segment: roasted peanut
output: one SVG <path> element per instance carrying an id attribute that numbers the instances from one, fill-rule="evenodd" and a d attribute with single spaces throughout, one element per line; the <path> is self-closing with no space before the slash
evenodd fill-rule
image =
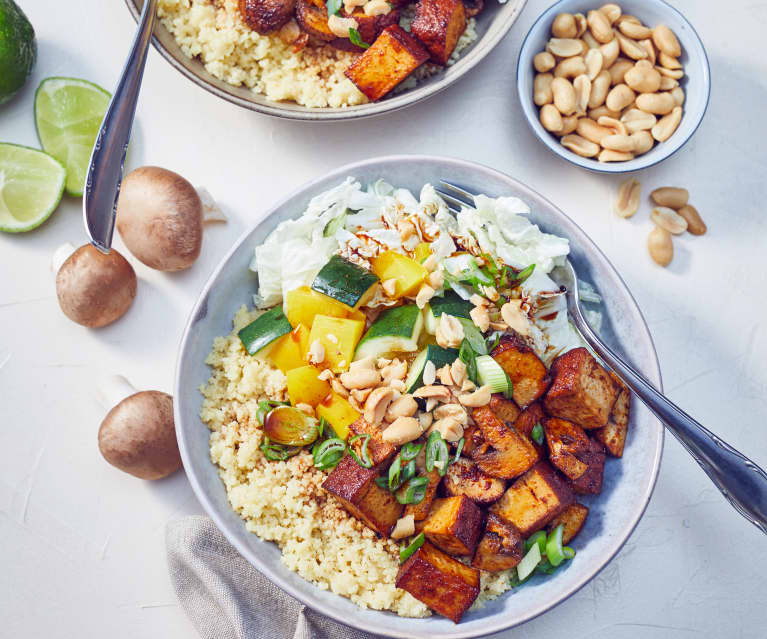
<path id="1" fill-rule="evenodd" d="M 688 232 L 694 235 L 702 235 L 706 233 L 707 227 L 696 208 L 690 204 L 686 204 L 676 212 L 688 222 Z"/>
<path id="2" fill-rule="evenodd" d="M 684 71 L 681 69 L 670 69 L 660 66 L 655 66 L 656 70 L 663 76 L 677 80 L 680 80 L 684 75 Z"/>
<path id="3" fill-rule="evenodd" d="M 585 34 L 588 27 L 587 21 L 585 16 L 581 13 L 577 13 L 573 16 L 576 27 L 576 37 L 580 38 Z"/>
<path id="4" fill-rule="evenodd" d="M 556 133 L 562 130 L 563 126 L 562 116 L 558 109 L 553 104 L 546 104 L 541 107 L 539 115 L 542 126 L 549 132 Z"/>
<path id="5" fill-rule="evenodd" d="M 612 134 L 623 135 L 628 135 L 628 132 L 623 122 L 615 118 L 608 116 L 600 116 L 597 121 L 599 125 L 611 130 Z"/>
<path id="6" fill-rule="evenodd" d="M 642 24 L 642 23 L 637 17 L 630 14 L 624 14 L 620 16 L 619 21 L 624 21 L 631 22 L 635 24 Z"/>
<path id="7" fill-rule="evenodd" d="M 619 58 L 610 66 L 609 71 L 611 78 L 611 84 L 614 85 L 625 83 L 625 73 L 634 67 L 634 61 L 623 58 Z"/>
<path id="8" fill-rule="evenodd" d="M 639 93 L 656 93 L 660 87 L 661 79 L 661 75 L 648 60 L 639 60 L 634 66 L 625 73 L 624 81 L 630 88 Z"/>
<path id="9" fill-rule="evenodd" d="M 663 91 L 669 91 L 680 85 L 679 84 L 678 81 L 672 78 L 661 75 L 661 79 L 660 90 Z"/>
<path id="10" fill-rule="evenodd" d="M 620 52 L 620 47 L 618 41 L 614 39 L 612 41 L 600 46 L 600 51 L 602 52 L 604 60 L 604 68 L 610 68 L 618 57 Z"/>
<path id="11" fill-rule="evenodd" d="M 671 263 L 673 256 L 673 244 L 671 234 L 666 230 L 660 227 L 656 226 L 649 235 L 648 240 L 648 251 L 652 259 L 659 265 L 664 267 Z"/>
<path id="12" fill-rule="evenodd" d="M 572 14 L 566 13 L 560 13 L 554 19 L 551 30 L 553 35 L 557 38 L 574 38 L 578 36 L 578 30 L 575 18 Z"/>
<path id="13" fill-rule="evenodd" d="M 584 56 L 585 63 L 589 79 L 593 81 L 599 74 L 602 71 L 604 62 L 604 57 L 599 49 L 589 49 Z"/>
<path id="14" fill-rule="evenodd" d="M 662 67 L 669 69 L 682 69 L 682 66 L 678 59 L 673 57 L 669 56 L 662 52 L 660 52 L 658 56 L 657 61 Z"/>
<path id="15" fill-rule="evenodd" d="M 562 115 L 570 115 L 576 110 L 576 100 L 574 87 L 567 79 L 560 77 L 555 77 L 552 82 L 551 87 L 553 98 L 553 102 Z"/>
<path id="16" fill-rule="evenodd" d="M 533 86 L 534 90 L 533 96 L 534 102 L 537 106 L 542 106 L 553 101 L 552 87 L 553 75 L 549 73 L 540 73 L 535 77 Z"/>
<path id="17" fill-rule="evenodd" d="M 660 206 L 675 209 L 680 209 L 688 203 L 689 198 L 689 194 L 688 190 L 680 187 L 660 187 L 651 192 L 650 197 L 654 203 Z"/>
<path id="18" fill-rule="evenodd" d="M 655 47 L 651 39 L 639 40 L 638 44 L 644 48 L 648 55 L 646 59 L 655 65 L 657 57 L 657 52 Z"/>
<path id="19" fill-rule="evenodd" d="M 614 134 L 613 130 L 600 125 L 595 121 L 587 117 L 578 118 L 576 132 L 582 137 L 596 144 L 600 144 L 603 138 Z"/>
<path id="20" fill-rule="evenodd" d="M 590 109 L 594 109 L 603 105 L 610 88 L 611 81 L 610 78 L 610 72 L 606 70 L 602 70 L 592 82 L 592 87 L 588 105 Z"/>
<path id="21" fill-rule="evenodd" d="M 579 113 L 585 114 L 587 110 L 591 92 L 591 81 L 587 74 L 581 74 L 574 79 L 573 84 L 575 92 L 576 102 L 576 111 Z"/>
<path id="22" fill-rule="evenodd" d="M 584 51 L 583 44 L 579 39 L 569 38 L 551 38 L 546 45 L 546 51 L 556 56 L 563 58 L 569 58 L 573 56 L 581 55 Z"/>
<path id="23" fill-rule="evenodd" d="M 535 55 L 533 59 L 534 69 L 540 73 L 545 73 L 553 69 L 556 65 L 556 61 L 554 55 L 546 50 Z"/>
<path id="24" fill-rule="evenodd" d="M 637 155 L 644 154 L 653 148 L 655 141 L 649 130 L 642 130 L 634 133 L 630 136 L 634 143 L 634 153 Z"/>
<path id="25" fill-rule="evenodd" d="M 667 115 L 660 119 L 656 125 L 651 130 L 653 137 L 660 142 L 663 142 L 670 138 L 672 134 L 676 131 L 681 121 L 682 115 L 682 108 L 679 106 L 674 106 L 673 110 Z"/>
<path id="26" fill-rule="evenodd" d="M 621 116 L 620 121 L 624 123 L 628 133 L 633 134 L 645 130 L 650 130 L 657 123 L 657 118 L 653 114 L 645 112 L 639 109 L 629 109 Z"/>
<path id="27" fill-rule="evenodd" d="M 600 49 L 601 45 L 593 36 L 590 31 L 585 31 L 581 37 L 582 41 L 586 43 L 587 47 L 590 49 Z"/>
<path id="28" fill-rule="evenodd" d="M 614 24 L 618 20 L 622 13 L 621 7 L 617 4 L 613 3 L 609 3 L 600 7 L 599 11 L 604 14 L 608 21 L 610 25 Z"/>
<path id="29" fill-rule="evenodd" d="M 579 56 L 563 59 L 555 68 L 554 73 L 554 78 L 573 78 L 586 73 L 586 68 L 584 58 Z"/>
<path id="30" fill-rule="evenodd" d="M 596 10 L 592 10 L 587 13 L 587 22 L 590 30 L 595 39 L 602 43 L 610 42 L 614 37 L 614 33 L 611 27 L 611 23 L 603 12 Z"/>
<path id="31" fill-rule="evenodd" d="M 688 225 L 686 219 L 672 209 L 667 207 L 660 206 L 652 209 L 651 218 L 656 225 L 675 235 L 678 235 L 686 231 Z"/>
<path id="32" fill-rule="evenodd" d="M 661 93 L 641 94 L 636 98 L 636 104 L 639 109 L 646 112 L 661 115 L 665 115 L 671 112 L 676 105 L 674 98 L 670 93 L 665 92 Z"/>
<path id="33" fill-rule="evenodd" d="M 607 95 L 605 104 L 610 110 L 619 112 L 633 103 L 636 98 L 635 92 L 626 84 L 619 84 L 612 88 L 608 95 Z"/>
<path id="34" fill-rule="evenodd" d="M 556 134 L 560 137 L 571 133 L 576 130 L 579 117 L 578 115 L 570 115 L 562 118 L 563 122 L 563 128 Z"/>
<path id="35" fill-rule="evenodd" d="M 634 146 L 634 142 L 629 135 L 613 134 L 602 138 L 601 145 L 606 149 L 628 153 L 633 153 L 635 149 Z"/>
<path id="36" fill-rule="evenodd" d="M 603 149 L 598 156 L 598 160 L 601 162 L 614 162 L 627 161 L 633 159 L 634 155 L 631 153 L 617 151 L 609 149 Z"/>
<path id="37" fill-rule="evenodd" d="M 675 86 L 670 92 L 670 93 L 674 99 L 676 106 L 683 106 L 685 99 L 685 91 L 679 86 Z"/>
<path id="38" fill-rule="evenodd" d="M 634 60 L 639 60 L 647 58 L 648 54 L 646 50 L 634 40 L 625 36 L 621 33 L 617 33 L 616 36 L 621 51 L 626 56 Z"/>
<path id="39" fill-rule="evenodd" d="M 588 114 L 589 117 L 597 122 L 601 117 L 608 117 L 614 119 L 618 119 L 620 116 L 620 112 L 612 111 L 603 105 L 592 109 L 591 108 Z"/>
<path id="40" fill-rule="evenodd" d="M 652 30 L 640 23 L 639 24 L 631 20 L 621 19 L 618 22 L 618 28 L 623 35 L 634 40 L 640 40 L 652 38 Z"/>
<path id="41" fill-rule="evenodd" d="M 600 151 L 600 146 L 591 141 L 584 138 L 579 135 L 571 134 L 563 137 L 561 142 L 564 147 L 583 157 L 595 157 Z"/>
<path id="42" fill-rule="evenodd" d="M 614 211 L 619 217 L 626 218 L 632 217 L 638 210 L 640 201 L 641 185 L 639 181 L 634 178 L 630 178 L 620 185 L 614 207 Z"/>
<path id="43" fill-rule="evenodd" d="M 671 29 L 664 24 L 659 24 L 653 28 L 652 38 L 655 45 L 660 51 L 671 57 L 678 58 L 681 54 L 681 46 L 677 38 Z"/>

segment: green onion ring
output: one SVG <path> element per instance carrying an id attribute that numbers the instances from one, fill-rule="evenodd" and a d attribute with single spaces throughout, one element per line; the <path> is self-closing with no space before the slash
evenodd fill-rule
<path id="1" fill-rule="evenodd" d="M 546 546 L 546 533 L 541 530 L 535 533 L 528 538 L 524 543 L 524 552 L 526 553 L 534 544 L 538 544 L 541 555 L 545 554 Z"/>
<path id="2" fill-rule="evenodd" d="M 543 428 L 540 422 L 535 425 L 531 431 L 531 437 L 538 445 L 542 445 L 544 440 L 544 433 Z"/>
<path id="3" fill-rule="evenodd" d="M 565 559 L 562 543 L 563 525 L 560 524 L 550 533 L 546 542 L 546 555 L 550 563 L 555 567 L 559 566 Z"/>
<path id="4" fill-rule="evenodd" d="M 321 443 L 317 449 L 313 452 L 314 466 L 321 470 L 324 470 L 335 466 L 342 458 L 346 450 L 346 444 L 341 439 L 335 438 L 331 438 Z"/>
<path id="5" fill-rule="evenodd" d="M 388 472 L 388 488 L 391 492 L 397 490 L 401 485 L 403 483 L 400 478 L 401 474 L 401 460 L 400 456 L 397 456 L 391 465 Z"/>
<path id="6" fill-rule="evenodd" d="M 395 492 L 395 497 L 400 504 L 418 504 L 425 498 L 426 490 L 428 485 L 429 479 L 423 476 L 419 476 L 409 480 L 404 491 L 404 495 L 400 495 L 401 491 Z"/>
<path id="7" fill-rule="evenodd" d="M 368 444 L 371 438 L 371 434 L 366 433 L 356 435 L 350 439 L 349 438 L 348 447 L 349 453 L 357 464 L 364 468 L 368 469 L 372 467 L 373 463 L 368 453 Z M 361 439 L 363 440 L 361 450 L 361 454 L 359 457 L 351 446 L 354 442 Z"/>
<path id="8" fill-rule="evenodd" d="M 400 452 L 400 455 L 403 461 L 407 461 L 414 460 L 420 452 L 424 444 L 417 444 L 413 442 L 409 442 L 404 444 Z"/>
<path id="9" fill-rule="evenodd" d="M 457 449 L 452 463 L 456 463 L 458 460 L 464 447 L 465 443 L 465 438 L 461 437 L 458 442 L 457 445 Z"/>
<path id="10" fill-rule="evenodd" d="M 425 540 L 425 536 L 423 531 L 416 536 L 410 544 L 405 547 L 402 547 L 400 551 L 400 563 L 404 563 L 408 559 L 424 544 Z"/>

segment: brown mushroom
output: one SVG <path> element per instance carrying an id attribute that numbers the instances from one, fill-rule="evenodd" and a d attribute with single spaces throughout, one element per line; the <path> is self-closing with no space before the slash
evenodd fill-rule
<path id="1" fill-rule="evenodd" d="M 197 191 L 185 178 L 173 172 L 159 167 L 147 166 L 133 170 L 123 181 L 118 202 L 116 226 L 125 244 L 134 256 L 149 267 L 164 271 L 174 271 L 186 269 L 193 264 L 200 254 L 203 230 L 203 204 Z"/>
<path id="2" fill-rule="evenodd" d="M 63 263 L 56 274 L 56 290 L 60 307 L 66 316 L 76 323 L 92 328 L 102 327 L 120 318 L 131 306 L 135 297 L 137 288 L 137 279 L 134 269 L 120 253 L 113 249 L 106 255 L 89 243 L 74 251 Z"/>

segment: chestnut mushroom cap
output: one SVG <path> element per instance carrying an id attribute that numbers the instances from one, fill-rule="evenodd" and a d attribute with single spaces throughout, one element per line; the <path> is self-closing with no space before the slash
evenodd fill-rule
<path id="1" fill-rule="evenodd" d="M 193 264 L 200 254 L 203 231 L 203 204 L 195 188 L 183 177 L 171 171 L 159 167 L 145 166 L 134 170 L 125 178 L 121 186 L 117 209 L 116 226 L 125 244 L 134 256 L 149 267 L 163 271 L 174 271 L 186 269 Z"/>
<path id="2" fill-rule="evenodd" d="M 130 308 L 136 295 L 137 281 L 134 269 L 120 253 L 113 249 L 106 255 L 90 244 L 85 244 L 72 253 L 60 267 L 56 276 L 56 290 L 60 307 L 66 316 L 76 323 L 92 328 L 102 327 L 120 318 Z"/>
<path id="3" fill-rule="evenodd" d="M 164 478 L 179 469 L 182 464 L 174 427 L 172 396 L 159 391 L 142 391 L 127 397 L 109 411 L 101 424 L 98 435 L 99 448 L 106 461 L 120 470 L 142 479 L 152 480 Z"/>

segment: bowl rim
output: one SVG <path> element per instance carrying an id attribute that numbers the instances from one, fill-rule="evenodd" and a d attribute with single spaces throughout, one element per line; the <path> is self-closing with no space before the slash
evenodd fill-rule
<path id="1" fill-rule="evenodd" d="M 346 164 L 304 183 L 270 206 L 259 220 L 246 228 L 211 273 L 192 308 L 182 334 L 175 369 L 173 392 L 175 398 L 187 397 L 188 391 L 180 386 L 185 351 L 198 316 L 202 310 L 206 311 L 208 295 L 219 276 L 235 253 L 257 227 L 267 222 L 271 216 L 293 198 L 308 194 L 320 184 L 331 179 L 343 179 L 352 172 L 374 165 L 407 162 L 429 163 L 443 166 L 447 164 L 471 171 L 480 177 L 485 174 L 513 184 L 519 192 L 539 198 L 570 222 L 582 235 L 586 247 L 595 253 L 611 271 L 634 306 L 649 343 L 653 370 L 648 372 L 651 381 L 662 393 L 663 385 L 657 353 L 648 325 L 632 293 L 614 266 L 589 236 L 560 209 L 533 189 L 505 173 L 476 162 L 445 156 L 413 154 L 399 154 L 371 158 Z M 187 469 L 192 467 L 191 458 L 182 421 L 180 402 L 174 399 L 174 413 L 175 429 L 184 468 L 194 493 L 207 513 L 227 539 L 245 559 L 278 587 L 302 603 L 346 626 L 379 635 L 401 639 L 411 639 L 414 635 L 372 625 L 364 621 L 346 619 L 333 612 L 319 608 L 305 596 L 301 589 L 275 579 L 269 567 L 248 547 L 230 534 L 207 495 L 198 477 Z M 467 630 L 449 634 L 437 633 L 423 635 L 431 638 L 468 639 L 500 632 L 527 622 L 549 611 L 568 599 L 596 577 L 619 552 L 633 533 L 644 514 L 657 484 L 665 438 L 665 427 L 656 419 L 651 419 L 659 433 L 653 455 L 649 482 L 642 491 L 641 504 L 623 528 L 625 535 L 601 561 L 596 569 L 585 574 L 570 589 L 547 604 L 544 608 L 522 616 L 511 618 L 500 617 L 495 623 Z M 303 580 L 308 588 L 318 588 L 309 581 Z"/>
<path id="2" fill-rule="evenodd" d="M 259 104 L 213 85 L 186 66 L 166 48 L 156 35 L 152 36 L 152 45 L 170 65 L 192 82 L 212 94 L 242 108 L 280 118 L 312 122 L 322 122 L 343 121 L 377 116 L 396 111 L 430 98 L 457 82 L 482 61 L 508 33 L 527 5 L 528 0 L 498 0 L 499 12 L 506 11 L 494 32 L 487 38 L 487 33 L 477 39 L 465 54 L 454 64 L 440 71 L 440 77 L 433 82 L 421 85 L 380 101 L 345 107 L 306 107 L 289 102 L 284 103 L 297 108 L 293 109 L 283 108 L 278 101 L 271 100 L 263 96 L 269 103 Z M 144 0 L 124 0 L 126 5 L 134 20 L 138 22 L 140 15 L 139 3 L 142 8 Z M 164 28 L 158 19 L 154 29 Z"/>
<path id="3" fill-rule="evenodd" d="M 517 93 L 521 108 L 527 122 L 536 137 L 550 152 L 574 165 L 596 173 L 609 174 L 627 173 L 646 169 L 654 166 L 670 158 L 683 148 L 699 129 L 709 106 L 711 93 L 711 77 L 710 64 L 704 44 L 698 32 L 681 12 L 664 0 L 644 0 L 654 2 L 674 14 L 689 27 L 690 31 L 700 50 L 703 70 L 702 80 L 705 93 L 705 102 L 690 133 L 675 146 L 670 146 L 667 152 L 655 158 L 642 161 L 643 155 L 625 162 L 601 163 L 591 158 L 581 157 L 558 144 L 549 134 L 545 139 L 534 125 L 527 110 L 532 98 L 524 95 L 522 84 L 525 71 L 523 65 L 529 68 L 533 55 L 523 57 L 531 37 L 543 21 L 547 20 L 559 12 L 560 6 L 573 0 L 559 0 L 549 7 L 534 21 L 523 40 L 517 62 L 516 77 Z M 534 104 L 532 110 L 537 108 Z"/>

